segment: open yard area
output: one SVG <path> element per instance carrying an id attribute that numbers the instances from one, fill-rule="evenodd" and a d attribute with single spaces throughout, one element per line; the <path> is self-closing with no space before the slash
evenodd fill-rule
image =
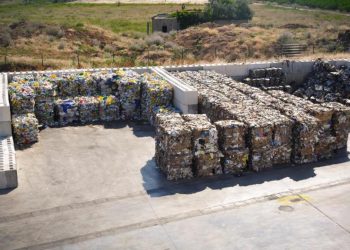
<path id="1" fill-rule="evenodd" d="M 2 250 L 15 249 L 214 249 L 266 248 L 271 249 L 291 248 L 295 249 L 312 248 L 333 249 L 338 248 L 345 249 L 350 243 L 349 197 L 350 185 L 350 166 L 347 155 L 341 156 L 337 159 L 317 164 L 276 169 L 257 174 L 253 173 L 241 177 L 225 176 L 178 182 L 168 182 L 155 166 L 153 131 L 148 125 L 116 123 L 103 126 L 89 126 L 46 129 L 40 133 L 40 142 L 27 149 L 17 151 L 19 188 L 9 191 L 0 191 L 0 246 Z"/>

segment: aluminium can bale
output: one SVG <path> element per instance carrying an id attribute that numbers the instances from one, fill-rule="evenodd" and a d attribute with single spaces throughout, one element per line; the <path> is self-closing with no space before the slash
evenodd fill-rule
<path id="1" fill-rule="evenodd" d="M 113 95 L 108 95 L 110 96 L 100 96 L 98 97 L 99 103 L 99 116 L 101 121 L 113 121 L 120 120 L 120 104 L 117 98 Z"/>
<path id="2" fill-rule="evenodd" d="M 220 148 L 222 151 L 226 151 L 238 149 L 246 148 L 246 139 L 248 128 L 246 124 L 245 123 L 234 120 L 225 120 L 221 121 L 215 122 L 215 125 L 217 129 L 218 133 L 218 139 Z"/>
<path id="3" fill-rule="evenodd" d="M 192 152 L 191 131 L 184 123 L 184 121 L 180 114 L 176 113 L 158 113 L 156 119 L 156 154 L 155 156 L 157 165 L 166 176 L 168 180 L 188 179 L 193 177 L 192 166 L 193 157 Z"/>
<path id="4" fill-rule="evenodd" d="M 74 98 L 69 98 L 65 99 L 57 99 L 55 102 L 55 109 L 57 110 L 58 118 L 58 124 L 61 126 L 65 126 L 79 121 L 79 118 L 78 105 L 75 101 Z"/>
<path id="5" fill-rule="evenodd" d="M 74 101 L 78 107 L 79 118 L 80 122 L 84 124 L 87 123 L 95 122 L 99 121 L 100 114 L 99 111 L 99 101 L 97 97 L 91 96 L 80 96 L 74 98 Z"/>
<path id="6" fill-rule="evenodd" d="M 192 149 L 194 160 L 194 172 L 196 176 L 209 176 L 215 174 L 223 174 L 220 162 L 221 153 L 218 148 L 218 136 L 216 128 L 210 121 L 205 114 L 188 114 L 182 116 L 185 121 L 185 125 L 189 127 L 192 133 L 191 137 L 192 145 Z"/>
<path id="7" fill-rule="evenodd" d="M 233 149 L 225 151 L 222 151 L 223 155 L 223 157 L 221 161 L 223 168 L 223 172 L 224 174 L 228 174 L 241 175 L 248 167 L 249 153 L 249 149 L 247 148 L 242 148 L 238 149 Z"/>
<path id="8" fill-rule="evenodd" d="M 149 73 L 144 73 L 142 76 L 142 94 L 141 101 L 142 115 L 142 119 L 145 120 L 150 121 L 151 124 L 154 120 L 154 115 L 155 115 L 154 111 L 157 107 L 162 106 L 167 106 L 171 105 L 173 97 L 173 88 L 171 84 L 154 73 L 153 74 Z"/>
<path id="9" fill-rule="evenodd" d="M 158 106 L 153 109 L 153 119 L 151 119 L 150 124 L 156 127 L 157 127 L 158 122 L 159 124 L 158 118 L 161 118 L 167 115 L 168 114 L 172 115 L 172 114 L 176 113 L 180 114 L 180 110 L 171 105 L 167 105 L 169 106 Z"/>
<path id="10" fill-rule="evenodd" d="M 8 92 L 11 105 L 11 111 L 13 114 L 17 114 L 34 113 L 35 99 L 35 93 L 33 89 L 30 85 L 31 84 L 25 83 L 11 82 L 8 87 Z"/>
<path id="11" fill-rule="evenodd" d="M 39 128 L 38 127 L 38 121 L 33 113 L 26 113 L 28 114 L 14 115 L 12 117 L 12 124 L 14 139 L 17 145 L 22 146 L 28 145 L 38 141 Z"/>
<path id="12" fill-rule="evenodd" d="M 128 70 L 124 72 L 122 77 L 118 81 L 118 94 L 120 99 L 121 109 L 121 120 L 141 120 L 141 82 L 140 75 L 134 71 Z"/>
<path id="13" fill-rule="evenodd" d="M 337 150 L 343 149 L 347 147 L 348 137 L 350 130 L 350 108 L 342 104 L 335 102 L 327 102 L 329 103 L 324 103 L 320 105 L 330 108 L 334 111 L 332 120 L 333 124 L 333 134 L 336 138 L 336 146 Z"/>

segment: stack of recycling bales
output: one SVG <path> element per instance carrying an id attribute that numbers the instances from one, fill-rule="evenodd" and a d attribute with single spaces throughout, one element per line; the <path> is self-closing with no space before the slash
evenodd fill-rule
<path id="1" fill-rule="evenodd" d="M 227 86 L 223 84 L 224 76 L 211 72 L 202 71 L 198 72 L 182 72 L 174 73 L 176 76 L 184 80 L 189 84 L 198 89 L 199 93 L 199 110 L 207 115 L 213 122 L 223 120 L 236 120 L 245 123 L 248 127 L 246 136 L 249 149 L 249 164 L 251 168 L 257 171 L 270 167 L 274 164 L 281 164 L 290 162 L 291 150 L 291 133 L 292 121 L 278 111 L 270 108 L 255 100 L 237 91 L 233 91 Z M 285 138 L 287 142 L 285 144 L 275 143 L 275 138 L 281 138 Z M 281 133 L 286 133 L 283 137 Z"/>
<path id="2" fill-rule="evenodd" d="M 121 107 L 121 120 L 141 120 L 142 111 L 141 108 L 141 81 L 140 76 L 138 73 L 129 70 L 124 72 L 122 76 L 118 82 L 118 94 Z"/>
<path id="3" fill-rule="evenodd" d="M 157 75 L 156 74 L 144 73 L 142 76 L 142 101 L 141 105 L 142 109 L 142 119 L 148 121 L 152 124 L 154 124 L 155 117 L 158 107 L 166 107 L 171 105 L 173 96 L 173 89 L 172 85 Z"/>
<path id="4" fill-rule="evenodd" d="M 335 66 L 328 62 L 323 61 L 319 59 L 314 63 L 312 72 L 308 76 L 306 81 L 294 92 L 294 95 L 316 102 L 320 103 L 327 102 L 339 102 L 344 104 L 350 107 L 350 67 L 342 66 Z"/>
<path id="5" fill-rule="evenodd" d="M 200 177 L 205 176 L 209 176 L 215 174 L 222 174 L 222 170 L 220 162 L 220 153 L 218 147 L 218 134 L 215 126 L 211 123 L 206 115 L 202 114 L 189 114 L 187 115 L 183 115 L 183 119 L 185 120 L 185 124 L 191 131 L 192 135 L 191 135 L 193 158 L 193 165 L 194 175 Z"/>
<path id="6" fill-rule="evenodd" d="M 261 88 L 265 90 L 282 90 L 286 91 L 290 90 L 290 86 L 286 86 L 286 78 L 282 68 L 278 68 L 273 67 L 269 68 L 263 68 L 253 69 L 249 70 L 249 76 L 243 80 L 243 82 L 251 86 Z"/>
<path id="7" fill-rule="evenodd" d="M 192 161 L 193 159 L 192 152 L 191 131 L 179 113 L 172 112 L 161 112 L 156 115 L 156 152 L 155 157 L 157 165 L 165 174 L 168 180 L 187 179 L 193 177 L 192 168 Z"/>
<path id="8" fill-rule="evenodd" d="M 243 83 L 236 82 L 227 78 L 227 81 L 223 80 L 222 82 L 229 86 L 234 90 L 239 91 L 262 103 L 267 106 L 276 109 L 294 121 L 293 128 L 293 161 L 296 163 L 304 163 L 311 162 L 327 158 L 333 157 L 337 150 L 346 146 L 346 139 L 341 140 L 342 137 L 348 138 L 349 129 L 348 108 L 341 104 L 325 105 L 318 105 L 281 91 L 271 91 L 265 92 L 257 88 L 251 87 Z M 342 124 L 341 126 L 336 124 Z"/>
<path id="9" fill-rule="evenodd" d="M 333 109 L 328 108 L 320 105 L 314 104 L 308 101 L 289 94 L 282 91 L 277 91 L 273 90 L 268 92 L 270 95 L 294 106 L 304 110 L 308 114 L 318 119 L 319 129 L 318 139 L 315 145 L 315 153 L 318 159 L 325 159 L 333 157 L 334 154 L 337 148 L 336 143 L 336 138 L 333 133 L 332 124 L 333 113 Z"/>
<path id="10" fill-rule="evenodd" d="M 85 72 L 77 73 L 32 75 L 14 76 L 9 86 L 9 91 L 13 115 L 20 114 L 34 113 L 38 119 L 40 124 L 47 126 L 64 126 L 80 122 L 84 124 L 99 121 L 132 120 L 139 120 L 144 119 L 154 124 L 155 114 L 159 112 L 160 108 L 166 108 L 171 105 L 173 94 L 172 86 L 166 81 L 155 75 L 147 73 L 141 75 L 131 70 L 120 70 L 115 71 Z"/>
<path id="11" fill-rule="evenodd" d="M 51 77 L 44 75 L 43 76 L 31 82 L 31 86 L 36 94 L 35 99 L 35 114 L 40 124 L 45 124 L 43 125 L 51 126 L 55 125 L 54 116 L 54 104 L 57 97 L 57 86 L 54 81 L 55 76 L 53 74 Z"/>
<path id="12" fill-rule="evenodd" d="M 236 82 L 231 79 L 227 78 L 226 84 L 236 91 L 239 91 L 247 95 L 265 105 L 273 109 L 278 110 L 287 117 L 292 120 L 292 124 L 287 126 L 282 126 L 281 131 L 280 142 L 278 142 L 276 134 L 275 135 L 275 142 L 281 145 L 281 148 L 289 148 L 290 139 L 287 139 L 290 133 L 288 131 L 292 130 L 292 135 L 293 139 L 292 144 L 292 161 L 298 164 L 314 162 L 317 160 L 315 152 L 315 145 L 318 140 L 318 136 L 320 131 L 319 122 L 315 117 L 313 117 L 306 113 L 304 109 L 296 107 L 294 105 L 273 97 L 265 92 L 257 88 L 251 87 L 243 83 Z"/>
<path id="13" fill-rule="evenodd" d="M 16 82 L 9 83 L 9 96 L 11 103 L 12 121 L 12 125 L 14 138 L 18 146 L 23 146 L 27 144 L 31 144 L 38 141 L 38 121 L 34 114 L 35 94 L 28 82 L 33 79 L 31 77 L 23 78 L 19 76 L 15 78 Z"/>

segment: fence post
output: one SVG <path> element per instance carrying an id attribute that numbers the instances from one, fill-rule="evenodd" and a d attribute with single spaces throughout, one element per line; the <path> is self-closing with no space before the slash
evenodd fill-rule
<path id="1" fill-rule="evenodd" d="M 147 60 L 147 66 L 149 66 L 150 56 L 150 52 L 148 47 L 147 52 L 148 53 Z"/>
<path id="2" fill-rule="evenodd" d="M 79 52 L 77 52 L 77 58 L 78 68 L 80 68 L 80 63 Z"/>
<path id="3" fill-rule="evenodd" d="M 147 35 L 151 34 L 150 33 L 150 22 L 147 22 Z"/>
<path id="4" fill-rule="evenodd" d="M 44 67 L 44 60 L 43 53 L 41 53 L 41 66 Z"/>
<path id="5" fill-rule="evenodd" d="M 115 59 L 115 54 L 113 52 L 112 57 L 112 62 L 114 65 Z"/>
<path id="6" fill-rule="evenodd" d="M 182 48 L 181 53 L 181 62 L 183 66 L 184 63 L 184 48 Z"/>

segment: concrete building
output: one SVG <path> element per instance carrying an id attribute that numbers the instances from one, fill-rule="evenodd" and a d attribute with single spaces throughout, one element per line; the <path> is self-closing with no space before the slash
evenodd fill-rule
<path id="1" fill-rule="evenodd" d="M 172 17 L 171 15 L 167 14 L 159 14 L 152 17 L 152 28 L 153 32 L 160 32 L 167 33 L 173 30 L 178 30 L 179 27 L 178 22 L 176 17 Z"/>

